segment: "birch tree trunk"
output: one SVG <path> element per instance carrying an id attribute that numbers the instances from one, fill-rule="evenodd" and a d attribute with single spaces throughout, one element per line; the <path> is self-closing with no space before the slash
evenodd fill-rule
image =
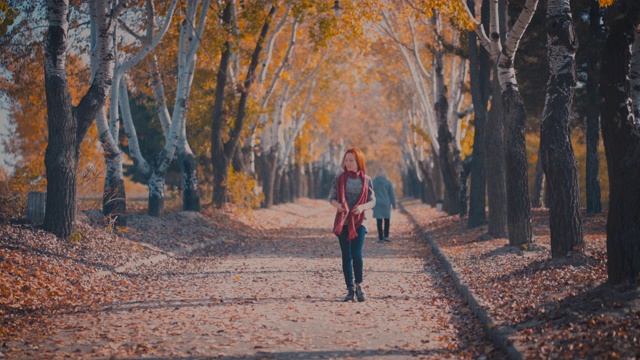
<path id="1" fill-rule="evenodd" d="M 444 79 L 444 57 L 440 43 L 439 50 L 434 52 L 434 92 L 435 98 L 434 107 L 438 124 L 437 138 L 440 150 L 439 153 L 440 167 L 445 189 L 444 210 L 450 215 L 455 215 L 459 213 L 460 197 L 460 153 L 456 146 L 455 140 L 450 130 L 447 113 L 449 108 L 447 96 L 447 91 Z M 435 14 L 432 19 L 432 23 L 436 29 L 439 25 L 437 24 L 439 15 Z"/>
<path id="2" fill-rule="evenodd" d="M 96 70 L 90 87 L 75 109 L 72 106 L 66 74 L 66 61 L 69 0 L 47 0 L 48 31 L 46 37 L 45 89 L 47 98 L 48 144 L 45 156 L 45 163 L 47 178 L 47 195 L 44 229 L 53 233 L 59 237 L 65 238 L 71 235 L 76 213 L 77 169 L 81 143 L 99 110 L 104 104 L 108 93 L 114 68 L 113 45 L 112 36 L 115 22 L 123 10 L 129 6 L 130 0 L 121 0 L 113 8 L 102 1 L 99 2 L 99 26 L 97 62 Z"/>
<path id="3" fill-rule="evenodd" d="M 503 90 L 503 101 L 505 108 L 505 144 L 506 166 L 507 211 L 508 233 L 510 246 L 532 243 L 532 231 L 529 196 L 525 138 L 526 112 L 524 104 L 519 92 L 514 87 L 509 87 Z"/>
<path id="4" fill-rule="evenodd" d="M 229 200 L 228 187 L 228 173 L 230 164 L 244 126 L 250 89 L 255 79 L 255 72 L 257 68 L 264 43 L 277 7 L 273 5 L 266 18 L 252 55 L 246 77 L 242 85 L 242 93 L 238 102 L 237 115 L 233 127 L 230 132 L 228 141 L 224 143 L 222 129 L 226 119 L 224 112 L 224 97 L 226 85 L 226 74 L 231 54 L 231 43 L 229 39 L 225 44 L 217 77 L 217 85 L 214 104 L 212 131 L 212 156 L 214 179 L 213 203 L 216 207 L 220 207 Z M 235 2 L 230 0 L 223 13 L 223 24 L 229 24 L 231 20 L 231 6 L 235 6 Z"/>
<path id="5" fill-rule="evenodd" d="M 503 103 L 505 110 L 505 137 L 507 209 L 508 232 L 510 245 L 521 245 L 533 242 L 530 208 L 525 136 L 527 116 L 523 100 L 518 90 L 514 66 L 514 59 L 518 45 L 535 11 L 538 0 L 527 0 L 519 16 L 508 35 L 497 65 Z"/>
<path id="6" fill-rule="evenodd" d="M 630 72 L 629 76 L 631 84 L 631 96 L 634 116 L 636 119 L 640 119 L 640 28 L 635 28 L 635 38 L 632 47 L 630 65 Z"/>
<path id="7" fill-rule="evenodd" d="M 485 131 L 484 145 L 486 154 L 492 154 L 485 159 L 487 178 L 487 189 L 489 210 L 488 211 L 488 234 L 495 238 L 502 238 L 507 237 L 507 221 L 505 159 L 504 140 L 504 110 L 502 105 L 500 88 L 494 68 L 494 77 L 492 83 L 492 100 Z"/>
<path id="8" fill-rule="evenodd" d="M 225 159 L 225 146 L 223 138 L 223 129 L 228 120 L 228 113 L 225 109 L 225 99 L 228 69 L 231 56 L 232 40 L 232 33 L 230 29 L 232 13 L 232 6 L 236 6 L 234 1 L 228 1 L 223 11 L 222 18 L 223 27 L 227 29 L 227 36 L 221 56 L 220 64 L 217 72 L 215 98 L 213 108 L 213 116 L 211 142 L 212 146 L 211 151 L 213 179 L 214 184 L 213 203 L 219 206 L 229 201 L 229 197 L 227 193 L 228 171 L 228 159 Z"/>
<path id="9" fill-rule="evenodd" d="M 161 216 L 164 211 L 164 189 L 166 173 L 176 152 L 182 153 L 181 164 L 184 176 L 185 191 L 182 198 L 189 203 L 183 202 L 183 207 L 188 206 L 188 210 L 199 211 L 199 202 L 197 196 L 197 176 L 195 159 L 188 159 L 190 151 L 186 138 L 186 130 L 185 126 L 191 87 L 195 70 L 197 56 L 196 55 L 200 45 L 209 8 L 210 0 L 190 0 L 187 4 L 186 18 L 182 23 L 179 40 L 178 61 L 178 80 L 175 101 L 171 118 L 169 118 L 161 79 L 158 73 L 156 59 L 152 59 L 151 69 L 156 100 L 156 105 L 165 135 L 166 142 L 164 148 L 154 158 L 150 164 L 150 176 L 148 182 L 149 193 L 148 214 L 152 216 Z M 197 9 L 200 8 L 200 13 L 196 20 Z"/>
<path id="10" fill-rule="evenodd" d="M 183 131 L 183 137 L 182 144 L 179 151 L 179 159 L 183 182 L 183 211 L 191 211 L 200 212 L 200 201 L 198 189 L 198 182 L 197 161 L 195 156 L 186 139 L 186 128 Z"/>
<path id="11" fill-rule="evenodd" d="M 606 152 L 610 189 L 609 210 L 607 220 L 607 251 L 608 259 L 607 266 L 609 282 L 614 284 L 626 282 L 637 283 L 640 278 L 640 181 L 640 126 L 634 117 L 630 99 L 632 92 L 628 78 L 630 69 L 631 47 L 634 41 L 634 29 L 639 25 L 640 9 L 636 0 L 617 0 L 607 11 L 605 20 L 608 25 L 609 31 L 604 45 L 600 79 L 602 134 Z"/>
<path id="12" fill-rule="evenodd" d="M 486 122 L 488 114 L 487 110 L 490 92 L 490 83 L 491 63 L 488 52 L 484 48 L 477 45 L 477 35 L 473 32 L 469 32 L 469 45 L 470 79 L 471 92 L 475 115 L 474 124 L 475 130 L 471 169 L 471 179 L 469 201 L 469 213 L 467 227 L 472 228 L 486 224 L 486 186 L 485 156 L 483 142 Z M 489 10 L 488 1 L 484 0 L 482 4 L 482 22 L 489 24 Z M 475 9 L 475 0 L 468 0 L 467 3 L 470 9 Z"/>
<path id="13" fill-rule="evenodd" d="M 268 208 L 274 205 L 274 192 L 276 172 L 277 156 L 277 149 L 270 148 L 267 152 L 263 152 L 260 157 L 263 188 L 263 190 L 265 197 L 264 203 L 262 205 L 263 208 Z"/>
<path id="14" fill-rule="evenodd" d="M 475 31 L 484 48 L 491 53 L 494 63 L 493 71 L 491 108 L 485 128 L 484 145 L 486 154 L 493 154 L 485 159 L 487 175 L 487 189 L 489 209 L 489 215 L 488 234 L 493 237 L 505 237 L 507 233 L 507 226 L 508 222 L 506 194 L 507 190 L 505 164 L 506 160 L 504 142 L 504 106 L 502 98 L 501 82 L 498 69 L 498 60 L 501 56 L 503 46 L 502 43 L 506 41 L 506 4 L 500 0 L 490 0 L 489 7 L 489 37 L 481 23 L 476 21 Z M 467 6 L 470 17 L 474 18 L 474 15 Z M 487 5 L 483 1 L 483 6 Z"/>
<path id="15" fill-rule="evenodd" d="M 47 180 L 47 197 L 44 224 L 45 230 L 50 231 L 59 237 L 66 238 L 71 234 L 76 211 L 77 157 L 75 149 L 76 141 L 77 123 L 72 114 L 72 100 L 69 92 L 66 71 L 66 60 L 68 23 L 67 19 L 68 7 L 68 1 L 55 1 L 51 0 L 47 2 L 48 29 L 46 43 L 45 85 L 47 102 L 47 119 L 49 140 L 45 154 L 45 161 Z"/>
<path id="16" fill-rule="evenodd" d="M 593 0 L 590 9 L 590 30 L 588 36 L 592 38 L 588 49 L 587 66 L 587 107 L 586 152 L 586 209 L 587 213 L 599 213 L 602 211 L 601 200 L 601 189 L 599 179 L 599 168 L 600 162 L 598 149 L 600 129 L 600 106 L 598 78 L 601 55 L 601 22 L 600 7 L 597 0 Z"/>
<path id="17" fill-rule="evenodd" d="M 122 154 L 117 142 L 118 136 L 114 133 L 120 129 L 116 126 L 111 126 L 103 106 L 99 111 L 95 120 L 99 135 L 99 139 L 104 150 L 106 171 L 103 192 L 103 217 L 109 225 L 126 226 L 126 197 L 122 167 Z M 105 14 L 104 4 L 93 0 L 89 3 L 90 23 L 90 44 L 91 48 L 90 65 L 92 80 L 96 75 L 99 59 L 100 44 L 99 40 L 101 19 Z M 117 104 L 117 91 L 111 90 L 112 109 L 114 100 Z M 111 118 L 117 124 L 117 105 Z M 116 69 L 114 67 L 114 80 L 118 80 Z M 112 36 L 115 36 L 115 26 L 113 32 Z"/>
<path id="18" fill-rule="evenodd" d="M 546 17 L 547 39 L 547 49 L 550 71 L 541 128 L 540 151 L 542 162 L 549 186 L 547 190 L 550 196 L 549 211 L 549 219 L 551 239 L 551 253 L 554 258 L 566 256 L 571 251 L 583 251 L 584 244 L 579 203 L 580 194 L 578 176 L 578 168 L 571 142 L 570 115 L 576 83 L 575 64 L 575 54 L 577 45 L 570 8 L 570 0 L 548 2 Z"/>

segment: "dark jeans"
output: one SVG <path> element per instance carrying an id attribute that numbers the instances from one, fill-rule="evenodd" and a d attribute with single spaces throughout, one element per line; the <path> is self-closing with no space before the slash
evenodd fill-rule
<path id="1" fill-rule="evenodd" d="M 347 288 L 354 286 L 354 273 L 355 275 L 355 284 L 361 284 L 363 280 L 363 261 L 362 252 L 365 236 L 367 231 L 365 226 L 360 226 L 357 230 L 358 236 L 350 242 L 347 241 L 348 233 L 347 226 L 344 226 L 342 234 L 338 238 L 340 244 L 342 255 L 342 265 L 345 281 Z"/>
<path id="2" fill-rule="evenodd" d="M 382 240 L 389 237 L 390 219 L 386 218 L 384 219 L 376 219 L 379 238 L 379 240 Z M 384 232 L 383 229 L 383 220 L 384 220 Z"/>

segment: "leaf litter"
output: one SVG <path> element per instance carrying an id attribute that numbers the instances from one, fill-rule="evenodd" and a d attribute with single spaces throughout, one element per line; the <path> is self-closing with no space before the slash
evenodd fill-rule
<path id="1" fill-rule="evenodd" d="M 640 355 L 640 290 L 637 285 L 612 286 L 607 284 L 606 255 L 606 214 L 583 214 L 583 225 L 586 248 L 584 254 L 574 253 L 563 259 L 552 259 L 550 255 L 550 237 L 548 225 L 548 209 L 532 209 L 534 243 L 525 249 L 508 246 L 508 239 L 486 239 L 487 226 L 471 229 L 466 229 L 466 219 L 446 215 L 416 201 L 409 201 L 405 206 L 429 234 L 454 268 L 462 281 L 498 326 L 506 326 L 511 332 L 508 339 L 529 359 L 561 358 L 615 358 L 638 359 Z"/>
<path id="2" fill-rule="evenodd" d="M 96 357 L 187 357 L 344 358 L 374 358 L 382 356 L 471 359 L 482 357 L 501 359 L 505 356 L 490 343 L 481 326 L 425 243 L 417 238 L 418 232 L 404 214 L 394 213 L 393 227 L 394 241 L 388 245 L 375 242 L 375 230 L 370 230 L 365 247 L 365 287 L 369 300 L 363 303 L 342 303 L 344 284 L 340 268 L 340 253 L 337 241 L 331 232 L 332 211 L 325 201 L 302 199 L 294 203 L 248 212 L 229 207 L 220 210 L 206 209 L 200 214 L 176 212 L 157 219 L 134 213 L 128 216 L 128 227 L 115 234 L 107 231 L 98 223 L 82 216 L 76 226 L 83 238 L 75 242 L 62 241 L 38 229 L 19 222 L 0 225 L 0 272 L 3 295 L 0 305 L 3 320 L 0 352 L 7 358 Z M 105 276 L 93 276 L 99 272 L 118 268 L 160 254 L 169 254 L 162 262 L 128 267 L 125 271 Z M 189 253 L 179 252 L 202 243 L 207 244 Z M 368 229 L 376 229 L 372 221 Z"/>

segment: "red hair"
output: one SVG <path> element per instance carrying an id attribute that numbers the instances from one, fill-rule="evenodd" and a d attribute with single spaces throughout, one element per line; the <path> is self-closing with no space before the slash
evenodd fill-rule
<path id="1" fill-rule="evenodd" d="M 358 148 L 352 147 L 348 149 L 347 149 L 343 157 L 342 164 L 343 169 L 346 171 L 346 167 L 344 164 L 344 158 L 345 160 L 347 154 L 351 153 L 354 155 L 358 169 L 366 173 L 366 169 L 365 165 L 364 156 L 362 152 Z"/>

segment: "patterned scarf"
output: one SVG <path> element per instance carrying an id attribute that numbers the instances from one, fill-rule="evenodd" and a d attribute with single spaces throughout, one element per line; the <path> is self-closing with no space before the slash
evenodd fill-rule
<path id="1" fill-rule="evenodd" d="M 360 170 L 356 172 L 350 171 L 346 171 L 341 174 L 338 179 L 337 190 L 337 201 L 342 205 L 343 209 L 349 209 L 349 211 L 337 212 L 335 218 L 333 232 L 339 236 L 342 234 L 345 223 L 347 224 L 349 233 L 347 238 L 348 243 L 358 236 L 357 229 L 363 223 L 365 214 L 363 212 L 358 215 L 353 214 L 348 207 L 346 199 L 346 189 L 347 177 L 354 178 L 360 178 L 363 184 L 363 188 L 357 203 L 355 204 L 354 208 L 365 203 L 368 196 L 368 183 L 365 178 L 365 173 Z"/>

